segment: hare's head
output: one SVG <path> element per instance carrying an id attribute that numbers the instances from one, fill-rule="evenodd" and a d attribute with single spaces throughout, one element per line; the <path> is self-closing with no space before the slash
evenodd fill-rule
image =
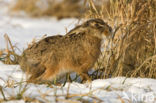
<path id="1" fill-rule="evenodd" d="M 112 36 L 112 28 L 101 19 L 91 19 L 82 24 L 82 27 L 87 29 L 91 32 L 89 34 L 96 36 L 100 38 L 102 38 L 107 37 L 107 38 Z"/>
<path id="2" fill-rule="evenodd" d="M 108 38 L 112 37 L 113 33 L 112 32 L 112 28 L 106 23 L 101 19 L 91 19 L 87 21 L 82 24 L 77 26 L 65 35 L 78 34 L 83 33 L 94 36 L 100 38 L 104 39 L 102 38 Z"/>

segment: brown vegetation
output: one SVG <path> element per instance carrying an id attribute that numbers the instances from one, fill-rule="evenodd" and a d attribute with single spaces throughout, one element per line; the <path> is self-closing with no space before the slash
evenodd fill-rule
<path id="1" fill-rule="evenodd" d="M 156 78 L 156 1 L 152 0 L 115 0 L 117 1 L 110 0 L 110 12 L 108 12 L 109 17 L 107 20 L 114 28 L 115 33 L 114 38 L 111 42 L 110 40 L 110 45 L 106 44 L 105 47 L 110 49 L 105 49 L 99 61 L 96 66 L 96 68 L 100 68 L 101 69 L 96 71 L 102 73 L 100 74 L 101 78 L 106 78 L 119 76 L 134 77 L 141 77 Z M 91 13 L 90 12 L 90 17 L 99 17 L 103 18 L 104 12 L 103 14 L 102 9 L 101 12 L 96 12 L 96 16 L 95 13 L 96 9 L 93 9 Z"/>
<path id="2" fill-rule="evenodd" d="M 4 50 L 0 50 L 0 61 L 1 61 L 6 64 L 17 64 L 18 63 L 17 60 L 17 56 L 19 55 L 16 54 L 14 48 L 15 50 L 15 46 L 12 45 L 11 41 L 8 36 L 9 35 L 5 34 L 4 37 L 6 41 L 6 49 Z M 11 50 L 9 49 L 11 48 Z M 9 47 L 10 45 L 10 48 Z"/>

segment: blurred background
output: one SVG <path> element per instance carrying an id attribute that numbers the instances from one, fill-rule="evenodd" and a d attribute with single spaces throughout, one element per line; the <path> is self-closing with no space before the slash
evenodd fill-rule
<path id="1" fill-rule="evenodd" d="M 57 18 L 57 19 L 68 18 L 81 18 L 85 17 L 85 13 L 88 12 L 90 3 L 88 2 L 92 3 L 90 2 L 94 3 L 94 4 L 98 11 L 100 10 L 101 6 L 105 7 L 106 11 L 110 8 L 109 6 L 110 1 L 108 0 L 93 0 L 95 1 L 89 0 L 16 0 L 16 2 L 11 7 L 11 11 L 16 12 L 23 11 L 29 15 L 33 17 L 49 16 L 53 16 Z M 107 13 L 106 14 L 107 16 Z"/>

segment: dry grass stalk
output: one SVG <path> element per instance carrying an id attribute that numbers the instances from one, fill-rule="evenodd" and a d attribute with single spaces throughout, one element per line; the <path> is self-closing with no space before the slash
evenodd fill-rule
<path id="1" fill-rule="evenodd" d="M 81 103 L 79 101 L 71 100 L 63 99 L 59 99 L 58 97 L 57 101 L 59 102 L 68 103 Z"/>
<path id="2" fill-rule="evenodd" d="M 17 60 L 17 56 L 18 56 L 15 52 L 14 48 L 16 47 L 14 46 L 13 46 L 10 39 L 6 33 L 4 36 L 4 37 L 6 41 L 6 49 L 5 50 L 1 50 L 0 53 L 0 61 L 1 61 L 6 64 L 17 64 L 18 63 Z M 10 45 L 11 51 L 9 48 Z"/>
<path id="3" fill-rule="evenodd" d="M 3 91 L 3 87 L 0 86 L 0 90 L 2 97 L 3 95 L 3 100 L 6 101 L 7 100 Z M 0 99 L 0 101 L 1 101 L 1 100 Z"/>

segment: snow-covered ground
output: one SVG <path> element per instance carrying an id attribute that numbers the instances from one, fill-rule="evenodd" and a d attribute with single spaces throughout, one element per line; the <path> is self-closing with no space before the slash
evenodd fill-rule
<path id="1" fill-rule="evenodd" d="M 26 76 L 20 69 L 19 65 L 6 65 L 0 62 L 0 100 L 6 97 L 17 97 L 18 94 L 22 93 L 23 89 L 26 88 L 26 90 L 22 96 L 38 100 L 39 102 L 48 103 L 56 103 L 54 102 L 63 103 L 80 103 L 84 100 L 84 103 L 94 103 L 92 102 L 99 103 L 156 103 L 156 79 L 138 78 L 130 78 L 120 77 L 108 79 L 95 80 L 90 83 L 81 84 L 76 82 L 72 83 L 67 83 L 64 87 L 58 86 L 50 87 L 46 85 L 28 84 L 24 83 L 26 82 L 21 83 L 21 81 L 25 81 Z M 1 4 L 2 2 L 0 1 L 0 49 L 4 49 L 6 46 L 4 38 L 4 34 L 7 33 L 11 40 L 13 44 L 17 46 L 21 51 L 26 48 L 28 43 L 30 43 L 34 38 L 39 39 L 45 34 L 49 35 L 64 34 L 66 33 L 66 27 L 68 31 L 79 21 L 72 19 L 66 19 L 58 21 L 54 18 L 37 18 L 39 19 L 23 17 L 8 16 L 6 5 L 9 0 L 6 0 L 6 4 Z M 25 103 L 26 98 L 21 100 L 12 100 L 4 103 Z M 2 94 L 2 90 L 4 93 L 4 96 Z M 34 103 L 38 103 L 36 100 Z M 68 95 L 68 100 L 67 98 Z"/>
<path id="2" fill-rule="evenodd" d="M 95 80 L 90 83 L 81 84 L 76 82 L 72 83 L 67 83 L 64 87 L 58 86 L 49 87 L 46 85 L 28 84 L 24 83 L 19 85 L 20 81 L 25 81 L 25 75 L 21 71 L 19 66 L 17 65 L 7 65 L 0 63 L 0 85 L 5 95 L 5 97 L 17 97 L 18 94 L 22 92 L 25 87 L 27 89 L 26 90 L 22 96 L 27 97 L 41 101 L 44 103 L 55 103 L 57 99 L 58 103 L 82 103 L 78 100 L 83 99 L 88 102 L 86 103 L 93 103 L 93 101 L 97 101 L 94 103 L 156 103 L 156 80 L 152 79 L 142 78 L 130 78 L 120 77 L 108 79 L 103 79 Z M 23 100 L 18 100 L 14 101 L 10 101 L 7 103 L 25 103 L 25 101 Z M 69 98 L 70 99 L 65 99 L 65 98 L 68 94 Z M 2 99 L 3 97 L 0 93 L 0 98 Z"/>

